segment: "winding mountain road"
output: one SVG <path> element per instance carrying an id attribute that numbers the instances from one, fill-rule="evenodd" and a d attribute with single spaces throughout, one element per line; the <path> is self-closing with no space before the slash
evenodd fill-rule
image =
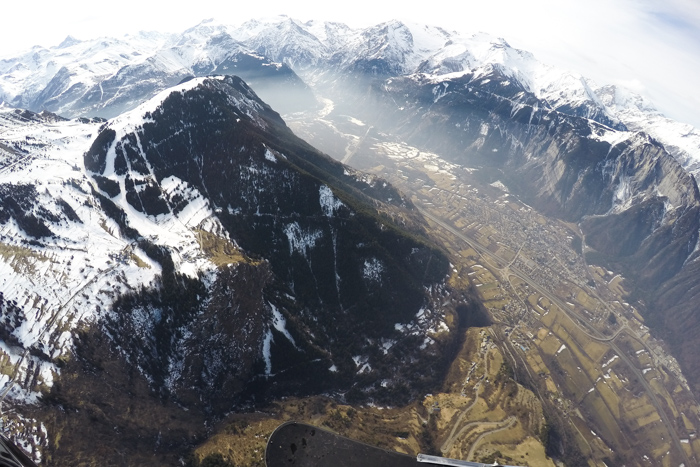
<path id="1" fill-rule="evenodd" d="M 462 425 L 463 420 L 471 411 L 478 401 L 481 388 L 485 375 L 484 374 L 474 387 L 474 399 L 469 406 L 462 411 L 453 426 L 449 436 L 445 440 L 440 449 L 443 456 L 447 456 L 452 449 L 454 444 L 457 439 L 462 437 L 465 433 L 475 427 L 495 427 L 482 433 L 472 444 L 469 454 L 466 459 L 470 459 L 476 447 L 481 441 L 486 436 L 510 427 L 515 423 L 516 419 L 513 415 L 501 421 L 475 421 Z M 486 372 L 487 353 L 485 351 L 481 356 L 481 363 Z"/>
<path id="2" fill-rule="evenodd" d="M 479 437 L 473 442 L 469 452 L 466 457 L 467 460 L 473 459 L 472 458 L 476 449 L 483 440 L 486 437 L 507 429 L 513 426 L 517 420 L 515 416 L 511 416 L 506 419 L 500 422 L 489 422 L 495 424 L 496 428 L 492 430 L 487 431 L 479 435 Z"/>
<path id="3" fill-rule="evenodd" d="M 441 447 L 441 451 L 445 456 L 451 450 L 456 438 L 462 435 L 466 428 L 473 425 L 484 422 L 473 422 L 466 425 L 457 432 L 457 430 L 465 417 L 477 402 L 482 381 L 479 381 L 475 386 L 475 397 L 471 404 L 462 412 L 453 426 L 450 434 Z"/>

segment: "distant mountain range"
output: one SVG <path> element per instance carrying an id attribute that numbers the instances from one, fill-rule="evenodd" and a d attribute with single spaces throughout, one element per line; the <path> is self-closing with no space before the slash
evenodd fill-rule
<path id="1" fill-rule="evenodd" d="M 11 106 L 36 111 L 48 110 L 67 117 L 96 116 L 110 118 L 135 107 L 154 93 L 176 84 L 187 76 L 202 76 L 213 73 L 236 74 L 253 86 L 262 98 L 284 113 L 304 108 L 312 98 L 308 87 L 295 74 L 307 75 L 322 70 L 358 70 L 366 68 L 376 75 L 392 76 L 419 73 L 434 77 L 450 78 L 468 72 L 478 77 L 496 70 L 538 98 L 545 108 L 588 118 L 619 130 L 643 131 L 662 143 L 694 175 L 700 168 L 700 132 L 692 126 L 667 119 L 645 98 L 621 87 L 607 84 L 599 85 L 580 75 L 555 68 L 540 62 L 530 53 L 512 48 L 506 41 L 482 33 L 467 36 L 435 27 L 393 21 L 364 29 L 353 29 L 344 24 L 310 21 L 305 23 L 283 16 L 265 20 L 252 20 L 235 27 L 208 20 L 179 34 L 143 33 L 118 39 L 108 38 L 80 41 L 68 36 L 59 46 L 50 48 L 37 47 L 15 58 L 0 60 L 0 100 Z"/>

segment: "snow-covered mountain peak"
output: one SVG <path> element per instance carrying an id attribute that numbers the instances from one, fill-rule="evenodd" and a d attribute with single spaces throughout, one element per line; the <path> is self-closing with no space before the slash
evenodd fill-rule
<path id="1" fill-rule="evenodd" d="M 677 122 L 666 117 L 660 112 L 644 97 L 624 87 L 615 85 L 607 85 L 599 87 L 594 87 L 594 91 L 602 103 L 609 112 L 624 123 L 631 130 L 645 132 L 661 143 L 684 167 L 697 178 L 700 174 L 700 131 L 691 125 Z"/>
<path id="2" fill-rule="evenodd" d="M 125 39 L 103 38 L 90 41 L 73 42 L 61 48 L 49 49 L 41 48 L 35 49 L 12 60 L 0 60 L 0 92 L 14 105 L 21 108 L 35 108 L 35 103 L 65 92 L 76 92 L 80 88 L 88 88 L 126 66 L 141 63 L 152 53 L 151 50 L 159 44 L 144 37 Z"/>
<path id="3" fill-rule="evenodd" d="M 180 41 L 187 38 L 191 38 L 199 40 L 205 40 L 209 36 L 215 36 L 224 33 L 228 33 L 232 26 L 223 23 L 215 19 L 211 18 L 204 20 L 192 27 L 187 29 L 179 36 L 183 37 Z"/>
<path id="4" fill-rule="evenodd" d="M 433 80 L 439 80 L 441 76 L 448 80 L 460 73 L 471 73 L 477 78 L 489 79 L 494 70 L 499 75 L 506 78 L 501 84 L 505 85 L 516 83 L 525 90 L 544 102 L 552 109 L 590 118 L 604 124 L 622 128 L 617 117 L 611 111 L 607 110 L 594 91 L 595 86 L 578 73 L 556 68 L 541 62 L 531 53 L 511 47 L 505 40 L 485 33 L 479 33 L 469 36 L 453 35 L 448 44 L 421 64 L 419 71 L 431 75 Z"/>
<path id="5" fill-rule="evenodd" d="M 257 22 L 250 24 L 246 23 L 241 30 L 234 32 L 234 37 L 244 40 L 253 49 L 263 55 L 276 61 L 285 63 L 294 68 L 301 68 L 317 65 L 321 59 L 328 55 L 328 47 L 298 22 L 285 16 L 280 16 L 267 23 Z"/>
<path id="6" fill-rule="evenodd" d="M 166 89 L 160 92 L 150 99 L 132 110 L 126 112 L 112 119 L 108 122 L 108 126 L 117 132 L 117 140 L 127 134 L 136 131 L 146 121 L 146 115 L 155 111 L 162 103 L 167 98 L 174 93 L 182 93 L 195 88 L 200 85 L 206 80 L 211 78 L 200 77 L 189 80 L 172 87 Z M 221 79 L 222 77 L 212 79 Z"/>
<path id="7" fill-rule="evenodd" d="M 400 21 L 394 20 L 363 29 L 351 31 L 346 40 L 333 54 L 334 58 L 345 66 L 354 69 L 360 69 L 373 70 L 372 73 L 387 74 L 405 74 L 413 72 L 423 60 L 446 42 L 446 38 L 440 38 L 440 34 L 428 27 L 412 27 Z"/>
<path id="8" fill-rule="evenodd" d="M 81 42 L 81 41 L 69 35 L 56 47 L 59 48 L 65 48 L 78 43 Z"/>
<path id="9" fill-rule="evenodd" d="M 62 115 L 98 115 L 109 118 L 131 109 L 160 91 L 181 81 L 186 77 L 223 73 L 240 75 L 247 79 L 263 81 L 275 75 L 290 82 L 298 79 L 290 69 L 282 69 L 240 43 L 229 34 L 230 26 L 214 21 L 205 21 L 178 35 L 143 32 L 118 39 L 104 38 L 74 43 L 61 49 L 36 49 L 30 53 L 12 59 L 0 61 L 0 99 L 16 107 L 39 111 L 45 108 Z"/>
<path id="10" fill-rule="evenodd" d="M 445 45 L 451 34 L 438 27 L 406 23 L 394 20 L 363 29 L 354 29 L 342 23 L 313 21 L 301 22 L 285 16 L 278 16 L 272 18 L 251 20 L 232 31 L 233 37 L 276 61 L 284 61 L 297 69 L 319 64 L 322 59 L 347 66 L 358 61 L 382 60 L 386 62 L 400 62 L 401 70 L 407 72 L 412 70 L 426 57 Z"/>
<path id="11" fill-rule="evenodd" d="M 520 74 L 524 76 L 531 74 L 533 65 L 537 62 L 530 53 L 513 48 L 503 39 L 481 32 L 467 36 L 454 33 L 448 33 L 437 28 L 445 40 L 444 44 L 438 45 L 437 41 L 433 42 L 433 52 L 421 66 L 420 71 L 436 75 L 458 71 L 475 71 L 488 65 L 498 65 L 509 74 Z"/>
<path id="12" fill-rule="evenodd" d="M 598 87 L 593 86 L 597 95 L 605 106 L 616 111 L 636 109 L 641 112 L 654 113 L 659 113 L 652 103 L 640 95 L 624 87 L 616 85 L 605 85 Z"/>
<path id="13" fill-rule="evenodd" d="M 359 39 L 362 43 L 356 44 L 357 47 L 366 48 L 368 55 L 373 54 L 391 53 L 393 50 L 400 51 L 404 53 L 412 51 L 413 45 L 413 38 L 409 30 L 402 23 L 394 21 L 377 25 L 371 28 L 366 29 L 360 34 Z"/>
<path id="14" fill-rule="evenodd" d="M 313 20 L 303 23 L 303 27 L 321 41 L 330 51 L 337 50 L 346 44 L 349 37 L 357 33 L 357 32 L 344 23 L 332 22 L 324 22 Z"/>
<path id="15" fill-rule="evenodd" d="M 434 53 L 434 51 L 446 46 L 455 34 L 438 27 L 415 23 L 405 23 L 407 28 L 409 29 L 413 38 L 414 46 L 416 50 L 419 54 Z"/>
<path id="16" fill-rule="evenodd" d="M 230 35 L 231 27 L 214 20 L 206 20 L 193 27 L 188 29 L 178 36 L 177 40 L 171 47 L 165 46 L 155 54 L 164 56 L 175 52 L 180 57 L 172 64 L 172 68 L 187 68 L 200 66 L 204 62 L 214 64 L 218 63 L 228 56 L 246 48 Z"/>
<path id="17" fill-rule="evenodd" d="M 617 85 L 599 86 L 577 73 L 556 68 L 541 62 L 530 53 L 510 46 L 506 40 L 485 33 L 463 34 L 436 27 L 393 20 L 362 29 L 354 29 L 342 23 L 314 21 L 303 22 L 283 15 L 247 21 L 236 27 L 213 20 L 205 20 L 179 34 L 142 33 L 117 39 L 103 38 L 83 42 L 69 37 L 58 47 L 47 48 L 37 47 L 13 59 L 0 60 L 0 100 L 16 107 L 39 111 L 45 108 L 63 115 L 97 115 L 111 117 L 134 107 L 147 98 L 189 76 L 199 76 L 214 73 L 236 74 L 254 80 L 257 72 L 245 73 L 248 68 L 271 66 L 264 60 L 272 60 L 311 77 L 316 70 L 344 72 L 353 71 L 378 76 L 391 76 L 424 73 L 437 80 L 454 78 L 456 73 L 471 73 L 486 80 L 494 72 L 540 99 L 551 109 L 591 119 L 618 129 L 632 128 L 645 131 L 669 147 L 682 148 L 674 152 L 681 161 L 700 160 L 693 129 L 665 118 L 645 99 Z M 235 54 L 248 54 L 243 61 Z M 291 71 L 278 69 L 282 75 Z M 263 60 L 250 60 L 257 55 Z"/>
<path id="18" fill-rule="evenodd" d="M 277 28 L 279 24 L 287 22 L 292 20 L 286 15 L 277 15 L 275 16 L 264 17 L 247 20 L 233 30 L 232 34 L 238 41 L 245 41 L 260 34 L 265 30 L 271 28 Z"/>

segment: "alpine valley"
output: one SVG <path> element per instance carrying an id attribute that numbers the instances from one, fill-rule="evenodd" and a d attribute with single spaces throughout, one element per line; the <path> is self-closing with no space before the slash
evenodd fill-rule
<path id="1" fill-rule="evenodd" d="M 85 41 L 69 37 L 59 45 L 0 60 L 0 399 L 4 432 L 42 465 L 262 465 L 266 439 L 283 420 L 303 420 L 383 448 L 491 463 L 587 466 L 700 465 L 700 365 L 696 356 L 700 348 L 700 194 L 695 178 L 700 171 L 700 131 L 662 116 L 643 96 L 546 65 L 486 33 L 466 36 L 435 27 L 391 22 L 364 29 L 278 17 L 231 26 L 208 20 L 180 34 L 150 33 Z"/>

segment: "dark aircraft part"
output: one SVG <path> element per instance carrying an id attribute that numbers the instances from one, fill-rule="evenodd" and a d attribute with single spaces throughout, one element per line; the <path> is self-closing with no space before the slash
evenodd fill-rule
<path id="1" fill-rule="evenodd" d="M 266 467 L 280 467 L 284 466 L 311 467 L 415 467 L 419 465 L 415 457 L 374 447 L 343 437 L 324 429 L 301 423 L 289 422 L 279 426 L 269 438 L 265 453 Z"/>
<path id="2" fill-rule="evenodd" d="M 35 463 L 27 457 L 28 456 L 13 443 L 3 435 L 0 434 L 0 467 L 37 467 Z"/>
<path id="3" fill-rule="evenodd" d="M 495 464 L 487 464 L 476 462 L 466 461 L 441 457 L 422 454 L 418 454 L 417 458 L 418 462 L 427 464 L 425 466 L 432 466 L 441 465 L 453 467 L 518 467 L 516 466 L 511 466 L 494 463 Z"/>
<path id="4" fill-rule="evenodd" d="M 329 467 L 426 467 L 439 465 L 461 467 L 477 467 L 495 466 L 499 464 L 486 464 L 445 458 L 420 454 L 416 457 L 371 446 L 336 434 L 330 431 L 299 422 L 288 422 L 281 425 L 273 432 L 268 441 L 265 453 L 266 467 Z"/>

